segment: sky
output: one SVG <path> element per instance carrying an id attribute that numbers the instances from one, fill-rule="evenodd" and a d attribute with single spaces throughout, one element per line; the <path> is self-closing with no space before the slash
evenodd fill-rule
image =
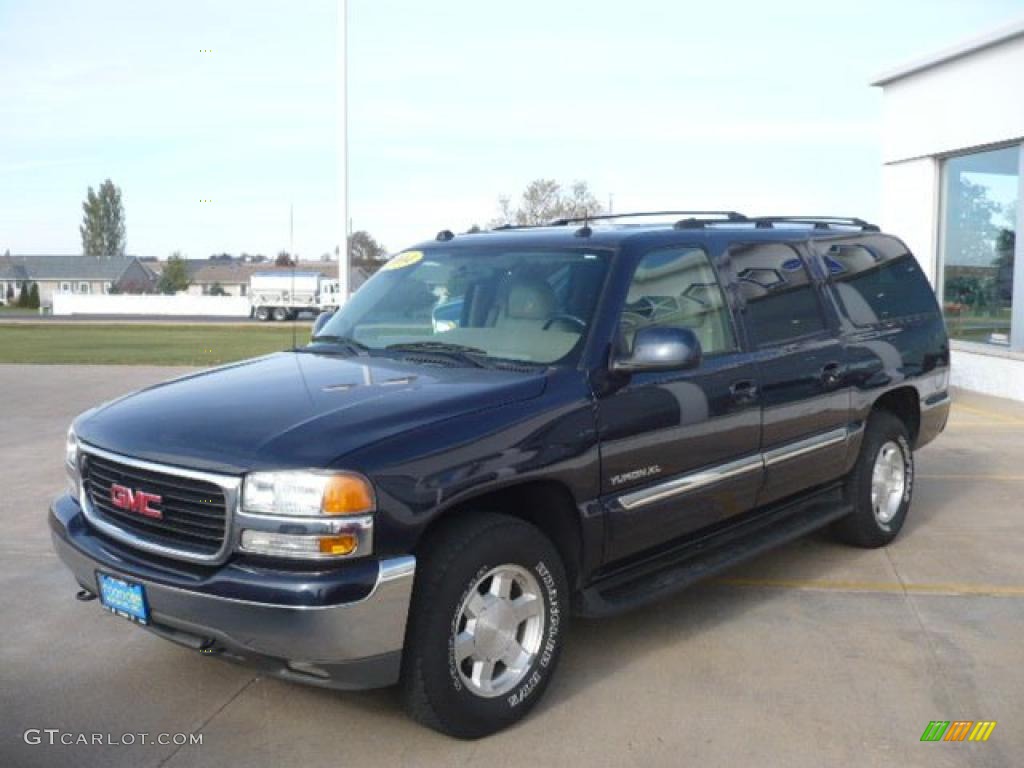
<path id="1" fill-rule="evenodd" d="M 472 1 L 349 0 L 349 209 L 353 228 L 366 229 L 393 252 L 447 228 L 458 231 L 494 218 L 499 195 L 515 197 L 536 177 L 585 182 L 617 211 L 672 208 L 726 208 L 752 213 L 835 214 L 877 218 L 880 208 L 881 92 L 868 84 L 878 72 L 1024 16 L 1024 0 L 868 0 L 860 2 L 688 2 L 684 0 L 518 0 L 514 5 Z M 88 188 L 110 178 L 123 189 L 129 253 L 164 257 L 175 250 L 195 259 L 222 252 L 275 253 L 290 246 L 305 259 L 332 251 L 339 238 L 337 1 L 333 0 L 142 3 L 125 0 L 0 0 L 0 253 L 80 253 L 81 202 Z"/>

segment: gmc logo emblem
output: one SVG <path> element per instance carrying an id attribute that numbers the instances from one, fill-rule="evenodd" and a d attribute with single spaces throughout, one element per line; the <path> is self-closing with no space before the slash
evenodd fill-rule
<path id="1" fill-rule="evenodd" d="M 117 484 L 112 484 L 110 490 L 110 499 L 114 507 L 154 519 L 162 519 L 163 515 L 161 510 L 155 508 L 151 505 L 162 503 L 161 495 L 152 494 L 141 491 L 135 491 L 125 486 Z"/>

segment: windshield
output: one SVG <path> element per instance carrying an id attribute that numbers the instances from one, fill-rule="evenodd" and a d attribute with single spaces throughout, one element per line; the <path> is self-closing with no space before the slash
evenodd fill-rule
<path id="1" fill-rule="evenodd" d="M 406 251 L 395 256 L 344 305 L 319 333 L 317 339 L 346 339 L 372 350 L 400 351 L 404 348 L 471 353 L 492 358 L 542 364 L 556 363 L 570 356 L 585 337 L 607 266 L 608 251 L 589 249 L 525 250 L 459 248 L 451 250 Z"/>

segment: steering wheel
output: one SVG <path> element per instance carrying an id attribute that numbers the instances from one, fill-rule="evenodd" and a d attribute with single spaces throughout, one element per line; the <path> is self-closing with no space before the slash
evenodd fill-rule
<path id="1" fill-rule="evenodd" d="M 582 332 L 586 331 L 587 325 L 585 321 L 573 315 L 563 313 L 552 316 L 543 326 L 543 330 L 549 330 L 554 323 L 560 321 L 568 321 L 579 326 L 579 330 Z"/>

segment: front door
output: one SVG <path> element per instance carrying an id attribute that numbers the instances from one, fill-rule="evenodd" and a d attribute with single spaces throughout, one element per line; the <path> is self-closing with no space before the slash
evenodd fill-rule
<path id="1" fill-rule="evenodd" d="M 630 350 L 636 329 L 652 326 L 673 326 L 691 328 L 700 342 L 704 360 L 692 370 L 636 374 L 598 399 L 603 494 L 609 513 L 606 560 L 611 562 L 677 538 L 752 508 L 763 477 L 759 451 L 761 414 L 755 364 L 740 347 L 729 307 L 708 254 L 702 248 L 675 246 L 651 251 L 641 259 L 633 274 L 620 321 L 618 347 Z"/>

